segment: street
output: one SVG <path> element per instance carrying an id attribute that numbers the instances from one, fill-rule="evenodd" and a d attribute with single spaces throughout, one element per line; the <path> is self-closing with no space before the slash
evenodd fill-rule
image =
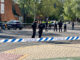
<path id="1" fill-rule="evenodd" d="M 79 46 L 80 46 L 80 41 L 54 41 L 54 42 L 25 42 L 25 43 L 18 43 L 16 42 L 16 43 L 2 43 L 0 44 L 0 58 L 3 57 L 2 59 L 4 58 L 4 59 L 6 59 L 6 57 L 5 58 L 3 56 L 5 56 L 5 54 L 9 54 L 7 55 L 9 59 L 8 60 L 10 59 L 14 59 L 12 58 L 11 57 L 9 58 L 9 56 L 14 56 L 15 57 L 15 60 L 16 60 L 16 58 L 19 58 L 20 56 L 24 57 L 22 60 L 25 60 L 26 59 L 26 60 L 33 60 L 33 59 L 45 59 L 46 58 L 47 59 L 47 58 L 54 58 L 55 56 L 56 58 L 60 58 L 60 57 L 78 57 L 79 55 L 77 51 L 80 48 Z M 22 30 L 4 30 L 2 32 L 0 32 L 0 38 L 2 40 L 2 39 L 12 39 L 12 38 L 31 38 L 32 35 L 32 29 L 31 28 L 27 28 Z M 80 31 L 79 31 L 79 27 L 75 28 L 75 30 L 71 30 L 71 29 L 69 29 L 69 28 L 72 28 L 69 26 L 67 32 L 64 32 L 64 31 L 60 33 L 59 32 L 54 32 L 53 28 L 52 29 L 50 29 L 48 31 L 46 31 L 44 29 L 43 36 L 42 37 L 67 37 L 67 36 L 80 36 Z M 69 49 L 71 49 L 72 48 L 74 53 L 75 52 L 75 54 L 77 54 L 76 56 L 75 55 L 72 55 L 72 52 L 70 53 L 70 50 Z M 46 49 L 46 51 L 52 51 L 47 53 L 48 54 L 48 56 L 46 56 L 46 53 L 44 51 Z M 60 52 L 64 51 L 62 54 L 58 55 L 57 51 Z M 43 57 L 41 55 L 40 52 L 43 51 L 44 54 Z M 37 30 L 36 38 L 38 38 L 38 29 Z M 36 57 L 37 52 L 40 55 Z M 56 54 L 55 55 L 53 51 L 55 51 Z M 62 46 L 62 48 L 59 48 L 60 46 Z M 35 50 L 37 50 L 36 53 L 35 53 Z M 67 52 L 65 55 L 64 52 Z M 29 50 L 33 52 L 29 52 Z M 16 53 L 18 57 L 16 57 Z M 50 48 L 50 50 L 47 49 Z M 34 49 L 34 51 L 31 50 Z M 43 50 L 40 50 L 40 49 L 43 49 Z M 53 53 L 53 54 L 50 54 L 50 53 Z M 70 54 L 67 54 L 67 53 L 70 53 Z M 29 56 L 26 55 L 29 54 Z M 58 49 L 57 51 L 55 50 Z M 75 48 L 77 48 L 77 50 Z M 59 49 L 60 51 L 58 51 Z M 21 51 L 23 51 L 22 53 Z M 63 53 L 64 55 L 62 55 Z M 66 48 L 66 51 L 65 48 Z M 35 47 L 35 46 L 37 46 Z M 45 46 L 43 47 L 43 46 Z M 49 46 L 51 46 L 49 47 Z M 44 47 L 46 47 L 44 48 Z M 40 48 L 38 49 L 38 48 Z M 62 49 L 64 49 L 62 50 Z M 30 54 L 32 54 L 30 55 Z M 68 55 L 70 55 L 68 56 Z M 78 30 L 77 29 L 78 29 Z M 76 45 L 75 45 L 76 44 Z M 53 50 L 54 49 L 54 50 Z M 67 50 L 68 50 L 68 51 Z M 28 52 L 27 51 L 28 51 Z M 34 54 L 35 54 L 35 55 Z M 66 54 L 67 54 L 67 55 Z M 34 55 L 34 56 L 33 56 Z M 24 57 L 25 56 L 25 57 Z"/>
<path id="2" fill-rule="evenodd" d="M 21 30 L 5 30 L 0 33 L 0 39 L 5 38 L 31 38 L 32 34 L 32 29 L 25 29 Z M 61 37 L 74 36 L 79 36 L 80 35 L 80 31 L 78 30 L 67 30 L 67 32 L 61 32 L 63 33 L 56 32 L 55 33 L 53 29 L 51 30 L 46 31 L 44 30 L 42 38 L 43 37 Z M 36 38 L 38 38 L 38 31 L 37 29 Z"/>
<path id="3" fill-rule="evenodd" d="M 80 60 L 80 6 L 80 0 L 0 0 L 0 60 Z"/>
<path id="4" fill-rule="evenodd" d="M 25 28 L 27 29 L 19 30 L 3 30 L 0 34 L 0 39 L 7 39 L 20 38 L 31 38 L 32 34 L 32 29 L 30 28 L 31 29 Z M 43 37 L 62 37 L 75 36 L 80 36 L 80 31 L 78 30 L 74 30 L 68 29 L 67 32 L 61 32 L 63 33 L 56 32 L 55 33 L 53 29 L 50 30 L 46 31 L 44 30 L 42 38 Z M 22 46 L 28 46 L 35 45 L 38 44 L 36 45 L 41 44 L 47 44 L 45 43 L 34 43 L 36 42 L 32 43 L 34 42 L 28 42 L 30 43 L 26 42 L 24 43 L 4 43 L 0 44 L 0 48 L 1 46 L 0 51 L 0 52 L 4 51 L 15 48 Z M 72 41 L 74 42 L 66 41 L 62 41 L 62 43 L 60 42 L 53 42 L 51 43 L 58 44 L 66 44 L 68 42 L 70 44 L 77 44 L 80 42 L 78 41 Z M 38 38 L 38 28 L 37 31 L 36 38 Z M 80 30 L 79 26 L 76 28 L 74 29 L 78 29 L 79 28 Z M 67 28 L 72 28 L 70 27 L 71 25 Z M 8 46 L 8 47 L 7 48 L 7 46 Z M 13 46 L 13 47 L 12 48 L 12 46 Z"/>

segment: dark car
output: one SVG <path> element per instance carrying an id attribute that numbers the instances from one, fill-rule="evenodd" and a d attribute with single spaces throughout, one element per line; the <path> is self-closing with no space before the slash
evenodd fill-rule
<path id="1" fill-rule="evenodd" d="M 54 26 L 55 23 L 53 22 L 48 24 L 51 26 Z"/>
<path id="2" fill-rule="evenodd" d="M 22 30 L 23 26 L 21 22 L 17 20 L 12 20 L 8 22 L 7 23 L 7 28 L 8 30 L 12 29 L 16 30 L 17 29 Z"/>

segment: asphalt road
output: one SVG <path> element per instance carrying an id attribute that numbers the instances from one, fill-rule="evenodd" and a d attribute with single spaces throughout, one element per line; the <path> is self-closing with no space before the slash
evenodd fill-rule
<path id="1" fill-rule="evenodd" d="M 25 28 L 27 29 L 19 30 L 4 30 L 1 32 L 0 33 L 0 39 L 6 38 L 4 39 L 9 38 L 31 38 L 32 34 L 33 33 L 31 28 Z M 54 29 L 53 28 L 48 30 L 49 31 L 46 31 L 44 30 L 42 38 L 43 37 L 58 37 L 62 36 L 60 37 L 69 36 L 80 36 L 80 26 L 76 25 L 75 26 L 75 30 L 71 30 L 71 25 L 68 25 L 68 29 L 67 32 L 64 32 L 64 31 L 61 33 L 58 32 L 60 31 L 54 32 Z M 38 30 L 37 28 L 36 38 L 38 38 L 38 34 L 39 36 L 38 31 Z"/>
<path id="2" fill-rule="evenodd" d="M 55 41 L 53 42 L 31 42 L 19 43 L 0 43 L 0 52 L 1 52 L 13 49 L 20 47 L 30 46 L 37 45 L 52 44 L 80 44 L 80 41 Z"/>
<path id="3" fill-rule="evenodd" d="M 4 31 L 0 33 L 0 39 L 6 38 L 4 39 L 9 38 L 31 38 L 32 34 L 32 29 L 25 29 L 21 30 L 4 30 Z M 43 37 L 58 37 L 71 36 L 79 36 L 80 35 L 80 31 L 74 30 L 69 30 L 66 32 L 58 33 L 60 32 L 54 32 L 53 29 L 51 30 L 46 31 L 44 30 L 42 38 Z M 37 29 L 36 38 L 38 38 L 38 31 Z"/>
<path id="4" fill-rule="evenodd" d="M 0 52 L 1 52 L 12 49 L 25 46 L 39 45 L 46 44 L 79 44 L 80 42 L 80 41 L 60 41 L 56 42 L 33 42 L 19 43 L 4 43 L 0 44 Z M 1 32 L 0 33 L 0 39 L 13 38 L 31 38 L 32 33 L 32 29 L 24 29 L 22 30 L 5 30 Z M 43 37 L 58 37 L 62 36 L 60 37 L 64 36 L 62 37 L 67 36 L 80 36 L 80 30 L 70 30 L 70 29 L 66 32 L 58 33 L 60 32 L 54 32 L 52 28 L 52 30 L 45 31 L 44 29 Z M 37 32 L 36 37 L 38 37 L 38 29 Z M 79 28 L 78 26 L 77 29 Z"/>
<path id="5" fill-rule="evenodd" d="M 28 42 L 24 43 L 1 43 L 0 46 L 0 52 L 6 51 L 11 49 L 15 49 L 15 48 L 28 46 L 36 45 L 47 44 L 45 43 L 41 43 L 31 42 Z"/>

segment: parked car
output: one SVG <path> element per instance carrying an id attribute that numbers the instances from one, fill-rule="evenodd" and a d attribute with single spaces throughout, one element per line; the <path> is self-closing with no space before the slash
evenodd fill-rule
<path id="1" fill-rule="evenodd" d="M 48 25 L 53 26 L 54 26 L 55 23 L 53 22 Z"/>
<path id="2" fill-rule="evenodd" d="M 9 21 L 5 24 L 7 24 L 7 28 L 8 30 L 12 29 L 16 30 L 17 29 L 21 30 L 23 27 L 22 23 L 20 21 L 16 20 L 13 20 Z"/>

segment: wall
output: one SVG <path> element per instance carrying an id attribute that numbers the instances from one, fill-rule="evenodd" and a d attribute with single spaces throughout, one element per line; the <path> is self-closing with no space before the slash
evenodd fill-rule
<path id="1" fill-rule="evenodd" d="M 12 8 L 13 1 L 11 0 L 5 0 L 4 5 L 5 3 L 4 8 L 4 14 L 1 14 L 1 20 L 4 21 L 14 20 L 18 20 L 19 19 L 17 15 L 16 17 L 13 13 Z M 19 11 L 18 13 L 20 16 L 20 13 L 19 9 L 17 9 L 18 7 L 17 5 L 16 10 L 18 10 Z M 15 4 L 14 6 L 16 6 Z"/>

